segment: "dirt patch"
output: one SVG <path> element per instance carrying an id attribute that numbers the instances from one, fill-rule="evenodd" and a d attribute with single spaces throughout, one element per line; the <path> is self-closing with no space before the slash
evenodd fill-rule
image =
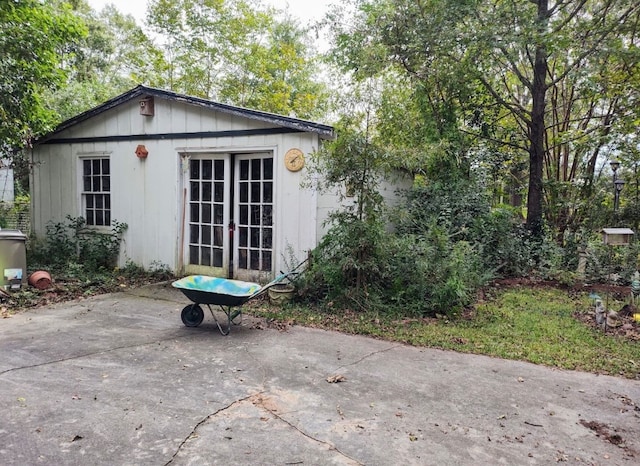
<path id="1" fill-rule="evenodd" d="M 613 429 L 603 423 L 595 421 L 589 421 L 581 420 L 580 424 L 594 432 L 596 436 L 624 450 L 629 457 L 636 457 L 636 452 L 627 446 L 623 437 L 618 433 L 617 429 Z"/>

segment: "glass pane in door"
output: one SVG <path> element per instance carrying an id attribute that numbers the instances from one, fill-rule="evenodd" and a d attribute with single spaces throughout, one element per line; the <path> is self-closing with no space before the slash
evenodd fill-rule
<path id="1" fill-rule="evenodd" d="M 240 159 L 238 163 L 237 178 L 238 197 L 237 214 L 238 242 L 238 269 L 265 272 L 272 272 L 273 202 L 273 157 L 264 155 L 264 157 L 257 157 Z"/>
<path id="2" fill-rule="evenodd" d="M 224 182 L 224 160 L 191 159 L 189 167 L 189 209 L 190 215 L 188 227 L 189 231 L 189 265 L 223 268 L 223 261 L 224 203 L 225 199 Z"/>

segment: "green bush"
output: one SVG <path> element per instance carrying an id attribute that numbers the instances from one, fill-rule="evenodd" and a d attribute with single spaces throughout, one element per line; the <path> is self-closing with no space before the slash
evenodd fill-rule
<path id="1" fill-rule="evenodd" d="M 35 265 L 67 273 L 89 273 L 113 269 L 117 263 L 122 237 L 127 228 L 127 224 L 114 221 L 110 231 L 88 229 L 84 218 L 67 216 L 65 222 L 51 222 L 47 225 L 45 238 L 29 242 L 28 255 L 30 265 Z"/>
<path id="2" fill-rule="evenodd" d="M 599 233 L 594 233 L 589 239 L 585 250 L 587 257 L 587 264 L 585 276 L 586 280 L 593 282 L 618 284 L 627 286 L 630 282 L 634 273 L 640 268 L 640 245 L 638 241 L 633 241 L 629 246 L 617 246 L 605 245 Z"/>
<path id="3" fill-rule="evenodd" d="M 451 242 L 443 230 L 435 227 L 428 232 L 427 236 L 393 234 L 386 232 L 383 226 L 359 223 L 354 221 L 335 224 L 314 252 L 312 264 L 306 273 L 301 295 L 309 301 L 329 303 L 333 306 L 373 311 L 385 314 L 418 317 L 440 314 L 453 315 L 474 301 L 476 288 L 484 283 L 488 277 L 481 273 L 482 268 L 478 255 L 467 242 Z"/>

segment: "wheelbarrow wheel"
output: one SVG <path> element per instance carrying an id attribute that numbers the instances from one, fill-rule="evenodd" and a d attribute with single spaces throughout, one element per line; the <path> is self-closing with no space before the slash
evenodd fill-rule
<path id="1" fill-rule="evenodd" d="M 201 307 L 197 304 L 187 305 L 182 311 L 181 314 L 181 318 L 184 325 L 188 327 L 195 327 L 199 326 L 202 322 L 204 318 L 204 312 Z"/>

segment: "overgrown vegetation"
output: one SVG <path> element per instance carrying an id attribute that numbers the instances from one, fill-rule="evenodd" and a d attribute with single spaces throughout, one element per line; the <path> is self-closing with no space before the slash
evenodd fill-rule
<path id="1" fill-rule="evenodd" d="M 89 274 L 111 270 L 116 266 L 123 234 L 129 225 L 113 220 L 111 230 L 98 230 L 86 227 L 85 218 L 66 216 L 66 222 L 51 222 L 47 224 L 45 237 L 41 242 L 35 241 L 30 243 L 28 261 L 31 267 L 43 267 L 48 268 L 57 273 L 67 274 Z"/>
<path id="2" fill-rule="evenodd" d="M 12 313 L 18 309 L 64 301 L 76 298 L 117 291 L 144 284 L 162 281 L 173 278 L 173 272 L 163 263 L 153 263 L 146 269 L 130 261 L 122 267 L 116 267 L 123 234 L 127 228 L 127 224 L 114 221 L 111 230 L 95 230 L 87 227 L 84 218 L 67 216 L 65 222 L 52 222 L 47 225 L 47 234 L 43 239 L 30 238 L 27 244 L 27 260 L 29 273 L 40 269 L 48 271 L 54 280 L 52 286 L 45 290 L 27 287 L 11 293 L 7 306 L 2 308 L 2 313 Z"/>

